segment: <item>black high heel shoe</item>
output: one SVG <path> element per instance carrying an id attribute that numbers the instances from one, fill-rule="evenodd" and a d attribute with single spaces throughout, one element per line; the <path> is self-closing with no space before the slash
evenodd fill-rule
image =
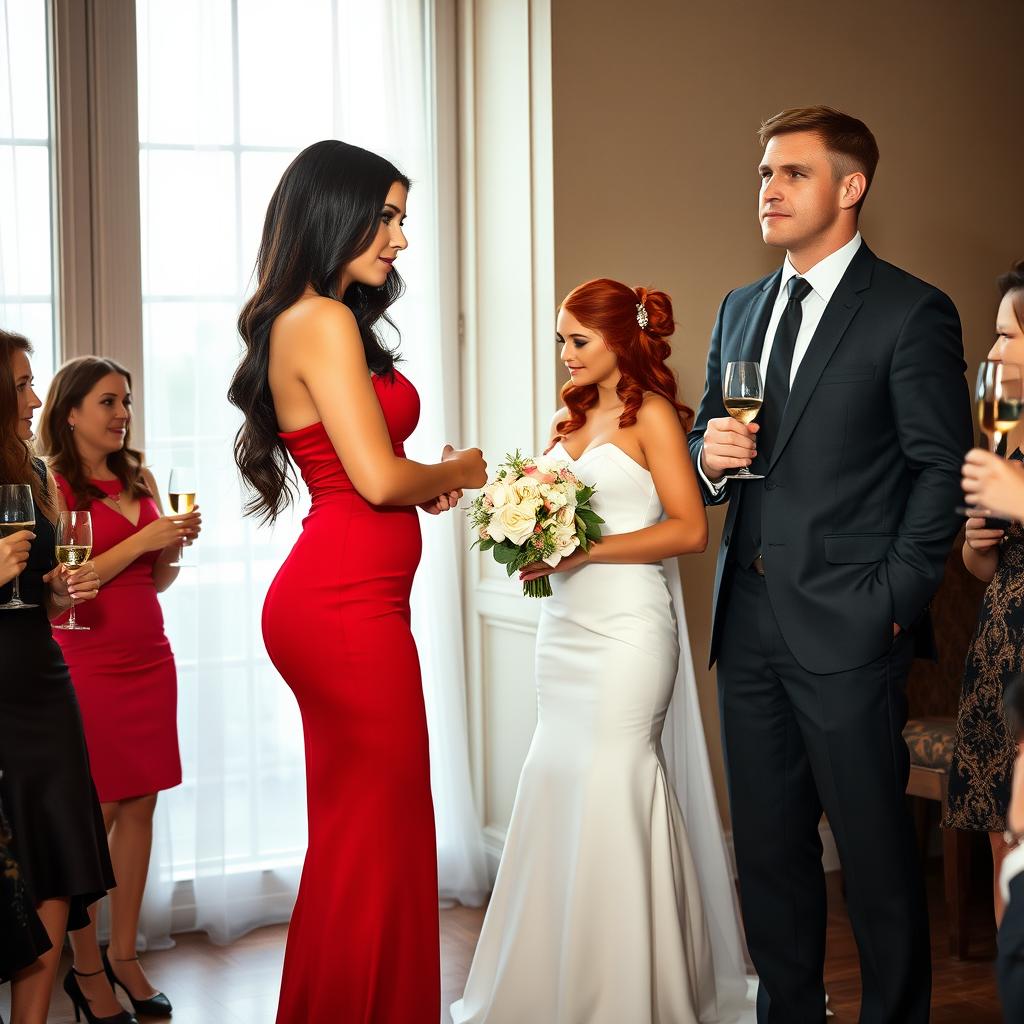
<path id="1" fill-rule="evenodd" d="M 158 991 L 154 996 L 143 999 L 136 999 L 114 973 L 108 953 L 108 949 L 104 949 L 102 955 L 103 965 L 112 987 L 120 986 L 128 997 L 136 1013 L 150 1016 L 163 1017 L 169 1017 L 172 1013 L 172 1005 L 164 993 Z M 124 961 L 138 960 L 137 956 Z"/>
<path id="2" fill-rule="evenodd" d="M 87 973 L 77 972 L 72 966 L 65 975 L 63 982 L 63 987 L 74 1007 L 76 1022 L 81 1020 L 83 1012 L 88 1024 L 138 1024 L 137 1017 L 123 1010 L 114 1016 L 99 1017 L 92 1011 L 88 999 L 83 992 L 78 982 L 78 977 L 89 977 L 104 973 L 103 970 Z"/>

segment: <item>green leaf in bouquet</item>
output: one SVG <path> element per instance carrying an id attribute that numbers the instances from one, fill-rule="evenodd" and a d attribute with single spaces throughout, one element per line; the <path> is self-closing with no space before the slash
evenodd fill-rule
<path id="1" fill-rule="evenodd" d="M 591 499 L 594 494 L 596 489 L 591 486 L 583 486 L 578 488 L 576 494 L 577 506 L 584 505 Z"/>
<path id="2" fill-rule="evenodd" d="M 479 544 L 480 550 L 485 552 L 490 550 L 495 547 L 495 541 L 489 537 L 487 538 L 483 538 L 478 542 Z"/>
<path id="3" fill-rule="evenodd" d="M 494 544 L 493 550 L 494 558 L 501 564 L 507 565 L 513 562 L 517 555 L 520 554 L 520 549 L 511 544 L 506 541 Z"/>

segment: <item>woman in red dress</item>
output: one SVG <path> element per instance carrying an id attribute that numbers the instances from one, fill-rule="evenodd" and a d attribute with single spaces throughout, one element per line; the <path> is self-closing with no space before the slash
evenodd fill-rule
<path id="1" fill-rule="evenodd" d="M 121 985 L 137 1013 L 168 1017 L 171 1003 L 149 983 L 136 955 L 136 934 L 150 857 L 153 817 L 158 793 L 181 782 L 176 713 L 177 688 L 174 658 L 166 636 L 157 594 L 172 584 L 179 571 L 172 566 L 182 540 L 194 538 L 201 528 L 199 511 L 183 516 L 163 517 L 156 481 L 130 443 L 131 379 L 127 370 L 113 360 L 85 355 L 67 362 L 54 377 L 42 418 L 41 443 L 69 509 L 90 510 L 93 527 L 93 559 L 103 586 L 100 597 L 78 612 L 78 620 L 88 631 L 54 631 L 69 667 L 82 714 L 93 779 L 101 804 L 117 886 L 111 893 L 111 943 L 101 958 L 94 923 L 73 935 L 75 959 L 66 987 L 73 1001 L 101 1020 L 120 1011 L 112 986 Z"/>
<path id="2" fill-rule="evenodd" d="M 409 181 L 380 156 L 338 141 L 324 141 L 303 150 L 284 173 L 267 210 L 258 262 L 258 286 L 238 322 L 247 349 L 228 394 L 246 418 L 236 440 L 236 462 L 253 495 L 246 510 L 272 522 L 290 500 L 294 462 L 312 495 L 312 506 L 296 544 L 268 591 L 263 618 L 264 639 L 273 662 L 294 692 L 302 715 L 306 747 L 309 844 L 286 952 L 277 1024 L 335 1021 L 350 1024 L 437 1024 L 440 1005 L 437 870 L 425 716 L 417 654 L 410 628 L 409 593 L 421 550 L 416 505 L 434 514 L 454 506 L 462 488 L 483 486 L 487 472 L 479 449 L 445 450 L 438 465 L 406 460 L 402 444 L 418 422 L 419 397 L 374 329 L 403 288 L 393 263 L 407 243 L 402 231 Z"/>

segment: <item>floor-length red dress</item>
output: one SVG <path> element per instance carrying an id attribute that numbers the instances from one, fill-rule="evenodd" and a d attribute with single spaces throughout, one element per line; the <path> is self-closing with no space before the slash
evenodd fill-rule
<path id="1" fill-rule="evenodd" d="M 287 942 L 277 1024 L 436 1024 L 440 1014 L 439 924 L 435 832 L 429 777 L 428 739 L 418 657 L 410 628 L 409 595 L 422 548 L 415 507 L 376 507 L 363 500 L 347 477 L 323 425 L 319 423 L 281 435 L 311 494 L 312 504 L 301 534 L 269 590 L 263 612 L 263 636 L 272 661 L 296 696 L 303 721 L 306 754 L 309 844 Z M 397 455 L 419 419 L 419 398 L 412 384 L 395 371 L 394 377 L 372 378 Z"/>

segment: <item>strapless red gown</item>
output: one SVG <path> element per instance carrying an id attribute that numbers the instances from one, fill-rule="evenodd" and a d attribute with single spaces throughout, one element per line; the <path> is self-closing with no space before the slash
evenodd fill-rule
<path id="1" fill-rule="evenodd" d="M 309 843 L 297 900 L 289 929 L 277 1021 L 282 1024 L 436 1024 L 440 1015 L 439 919 L 434 819 L 429 780 L 428 740 L 419 664 L 410 626 L 409 596 L 421 549 L 418 513 L 414 507 L 373 507 L 354 490 L 321 423 L 281 435 L 313 498 L 300 536 L 269 590 L 263 610 L 263 634 L 270 658 L 297 698 L 303 722 L 306 754 Z M 418 421 L 420 400 L 413 386 L 396 371 L 393 379 L 372 378 L 397 455 Z"/>

